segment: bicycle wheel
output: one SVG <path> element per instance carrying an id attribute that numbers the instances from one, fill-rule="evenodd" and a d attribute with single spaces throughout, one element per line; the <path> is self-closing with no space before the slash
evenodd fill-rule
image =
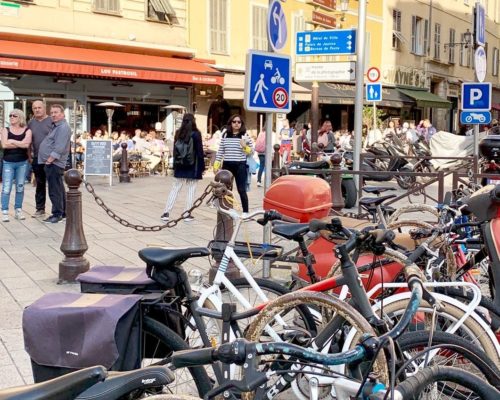
<path id="1" fill-rule="evenodd" d="M 500 388 L 500 372 L 486 354 L 464 338 L 444 332 L 433 332 L 432 343 L 429 343 L 430 334 L 427 330 L 418 332 L 404 333 L 397 341 L 401 349 L 405 354 L 407 360 L 415 358 L 407 367 L 405 371 L 407 375 L 413 375 L 427 361 L 429 366 L 435 365 L 456 367 L 471 373 L 488 382 L 496 388 Z M 439 346 L 438 350 L 429 352 L 430 359 L 426 360 L 426 354 L 420 354 L 428 345 L 433 346 Z"/>
<path id="2" fill-rule="evenodd" d="M 500 392 L 491 386 L 487 384 L 481 379 L 470 373 L 457 368 L 451 367 L 435 366 L 423 369 L 407 379 L 396 387 L 396 391 L 401 395 L 402 400 L 430 400 L 458 398 L 463 399 L 499 400 L 500 396 Z"/>
<path id="3" fill-rule="evenodd" d="M 169 328 L 163 324 L 149 317 L 145 316 L 143 319 L 143 335 L 142 350 L 143 358 L 141 364 L 142 367 L 155 364 L 165 365 L 169 363 L 169 358 L 174 351 L 186 350 L 190 348 L 183 339 Z M 190 368 L 178 369 L 174 371 L 175 377 L 175 381 L 163 389 L 173 394 L 183 394 L 198 395 L 203 397 L 206 392 L 211 389 L 211 382 L 203 366 Z"/>
<path id="4" fill-rule="evenodd" d="M 417 313 L 407 330 L 412 332 L 426 330 L 445 331 L 462 318 L 464 314 L 464 310 L 451 302 L 447 301 L 445 297 L 440 295 L 438 298 L 443 308 L 441 312 L 436 312 L 435 323 L 435 327 L 431 326 L 434 309 L 427 302 L 422 301 Z M 488 325 L 484 323 L 478 315 L 473 313 L 467 318 L 454 334 L 466 339 L 478 346 L 488 355 L 497 367 L 500 366 L 500 356 L 498 350 L 498 342 Z M 388 297 L 376 305 L 376 313 L 382 314 L 380 316 L 396 322 L 404 312 L 408 304 L 408 298 L 401 299 L 393 301 Z M 378 309 L 382 308 L 383 313 Z"/>
<path id="5" fill-rule="evenodd" d="M 329 336 L 321 346 L 313 341 L 305 343 L 293 342 L 306 347 L 311 347 L 321 350 L 338 351 L 342 348 L 341 339 L 348 332 L 354 332 L 351 348 L 355 346 L 362 334 L 376 335 L 374 330 L 358 311 L 348 304 L 328 295 L 322 293 L 303 291 L 299 291 L 284 295 L 269 303 L 254 320 L 249 327 L 245 337 L 251 341 L 266 341 L 265 329 L 267 324 L 272 324 L 274 316 L 286 309 L 300 305 L 321 310 L 328 307 L 331 314 L 341 316 L 345 322 L 334 334 Z M 290 384 L 284 385 L 283 380 L 268 382 L 268 396 L 274 395 L 291 387 L 295 396 L 302 400 L 318 396 L 323 399 L 334 395 L 333 378 L 327 377 L 321 381 L 317 392 L 314 396 L 309 393 L 309 379 L 315 375 L 307 372 L 299 373 L 295 371 L 295 377 Z M 388 367 L 384 352 L 379 352 L 372 369 L 382 382 L 388 383 Z M 279 356 L 274 358 L 270 357 L 265 360 L 271 364 L 271 368 L 275 365 L 279 365 L 282 360 Z M 357 368 L 349 371 L 358 378 L 365 363 L 360 363 Z M 303 366 L 286 364 L 285 369 L 304 369 Z M 306 367 L 314 370 L 314 365 Z M 246 398 L 251 399 L 252 395 Z"/>

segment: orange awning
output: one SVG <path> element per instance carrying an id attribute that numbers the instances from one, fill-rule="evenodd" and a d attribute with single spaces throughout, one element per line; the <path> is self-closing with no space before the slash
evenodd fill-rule
<path id="1" fill-rule="evenodd" d="M 64 74 L 140 80 L 191 83 L 214 84 L 223 85 L 223 73 L 194 60 L 129 53 L 42 44 L 0 40 L 0 70 L 32 71 L 34 72 Z"/>

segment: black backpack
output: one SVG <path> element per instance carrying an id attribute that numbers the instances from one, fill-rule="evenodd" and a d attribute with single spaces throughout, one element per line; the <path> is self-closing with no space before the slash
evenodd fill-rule
<path id="1" fill-rule="evenodd" d="M 179 167 L 189 167 L 195 165 L 195 156 L 193 138 L 192 139 L 192 132 L 186 140 L 180 140 L 175 141 L 174 148 L 174 166 Z"/>

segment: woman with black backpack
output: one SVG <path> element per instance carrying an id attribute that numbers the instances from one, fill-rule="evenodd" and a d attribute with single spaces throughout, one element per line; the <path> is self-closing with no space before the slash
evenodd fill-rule
<path id="1" fill-rule="evenodd" d="M 176 132 L 174 138 L 173 155 L 174 183 L 169 195 L 164 211 L 161 217 L 162 221 L 168 221 L 170 212 L 174 205 L 179 192 L 183 185 L 186 184 L 187 188 L 186 206 L 185 210 L 189 210 L 192 206 L 194 201 L 197 182 L 201 180 L 205 168 L 204 159 L 203 147 L 201 134 L 196 125 L 194 114 L 187 113 L 184 114 L 180 128 Z M 194 219 L 191 214 L 183 220 L 188 223 Z"/>

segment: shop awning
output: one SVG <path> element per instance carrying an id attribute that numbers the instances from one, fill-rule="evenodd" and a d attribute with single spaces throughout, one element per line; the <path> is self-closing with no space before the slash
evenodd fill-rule
<path id="1" fill-rule="evenodd" d="M 38 72 L 90 77 L 100 77 L 120 79 L 189 83 L 214 84 L 223 85 L 223 73 L 194 60 L 101 50 L 12 41 L 0 40 L 0 70 Z"/>
<path id="2" fill-rule="evenodd" d="M 224 92 L 224 98 L 227 100 L 243 100 L 244 94 L 245 74 L 225 73 L 224 78 L 223 90 Z M 292 82 L 292 94 L 291 99 L 297 101 L 311 101 L 311 90 Z"/>
<path id="3" fill-rule="evenodd" d="M 436 95 L 430 92 L 425 91 L 421 90 L 415 90 L 398 88 L 398 90 L 407 96 L 414 98 L 416 102 L 418 107 L 424 107 L 441 108 L 450 109 L 452 105 L 451 102 Z"/>
<path id="4" fill-rule="evenodd" d="M 354 105 L 355 99 L 355 85 L 351 84 L 337 83 L 319 83 L 319 102 L 325 104 L 335 104 Z M 415 101 L 411 98 L 401 93 L 394 88 L 383 87 L 382 96 L 382 101 L 377 103 L 378 106 L 385 107 L 401 108 L 405 106 L 410 106 L 415 104 Z M 312 83 L 302 83 L 305 87 L 310 88 L 312 87 Z M 370 104 L 372 103 L 365 102 L 365 104 Z"/>

